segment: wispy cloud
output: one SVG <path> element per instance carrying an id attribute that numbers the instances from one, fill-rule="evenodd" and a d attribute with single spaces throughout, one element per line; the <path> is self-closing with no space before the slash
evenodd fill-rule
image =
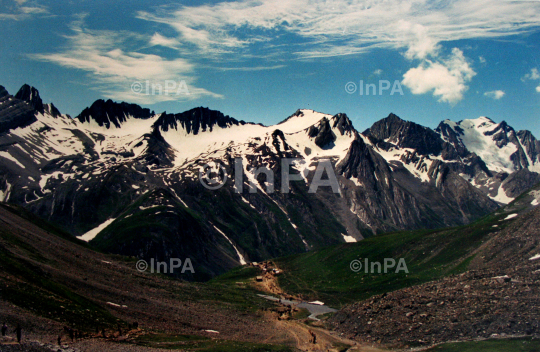
<path id="1" fill-rule="evenodd" d="M 522 2 L 502 2 L 495 0 L 479 0 L 475 1 L 459 0 L 449 2 L 420 0 L 382 0 L 378 1 L 340 0 L 245 0 L 198 6 L 164 7 L 154 12 L 138 12 L 138 18 L 168 25 L 176 31 L 181 42 L 189 43 L 206 53 L 224 53 L 246 48 L 255 43 L 262 41 L 276 42 L 283 39 L 284 35 L 293 35 L 297 40 L 291 41 L 300 44 L 295 54 L 301 57 L 337 56 L 356 53 L 375 48 L 393 48 L 404 49 L 407 57 L 423 59 L 438 50 L 440 42 L 472 38 L 493 38 L 521 33 L 538 25 L 540 5 Z"/>
<path id="2" fill-rule="evenodd" d="M 272 70 L 279 69 L 285 67 L 285 65 L 274 65 L 270 66 L 263 66 L 243 67 L 215 67 L 213 68 L 222 71 L 243 71 L 247 72 L 252 71 L 257 71 Z"/>
<path id="3" fill-rule="evenodd" d="M 47 7 L 41 5 L 34 1 L 20 0 L 16 0 L 12 1 L 7 1 L 2 3 L 2 13 L 0 13 L 0 20 L 14 20 L 18 21 L 28 19 L 34 15 L 38 15 L 49 14 Z"/>
<path id="4" fill-rule="evenodd" d="M 175 38 L 169 38 L 162 35 L 158 33 L 154 33 L 150 40 L 150 45 L 153 46 L 161 46 L 170 48 L 177 49 L 181 46 L 180 42 Z"/>
<path id="5" fill-rule="evenodd" d="M 410 0 L 238 0 L 193 6 L 173 5 L 161 6 L 152 11 L 138 11 L 136 18 L 155 23 L 165 31 L 142 35 L 131 32 L 91 31 L 79 23 L 73 27 L 75 34 L 67 37 L 68 44 L 64 51 L 33 56 L 37 59 L 87 71 L 98 84 L 99 89 L 113 97 L 121 97 L 130 81 L 145 79 L 157 82 L 167 79 L 184 79 L 190 87 L 196 84 L 196 69 L 204 66 L 223 71 L 245 71 L 279 69 L 286 60 L 308 60 L 365 53 L 379 48 L 397 50 L 410 62 L 410 68 L 403 77 L 403 82 L 415 94 L 433 94 L 439 101 L 454 104 L 462 99 L 469 83 L 476 73 L 461 49 L 455 48 L 450 52 L 447 43 L 463 39 L 500 38 L 537 30 L 540 16 L 540 2 L 484 0 L 456 0 L 450 1 Z M 173 59 L 146 53 L 149 47 L 160 46 L 176 50 L 177 58 Z M 35 14 L 37 10 L 22 10 L 23 7 L 38 7 L 21 0 L 16 0 L 19 13 Z M 206 95 L 220 97 L 214 93 L 194 87 L 195 94 L 190 99 Z M 244 63 L 255 58 L 261 59 L 259 66 Z M 224 67 L 223 62 L 238 62 L 237 67 Z M 134 41 L 140 42 L 138 48 L 129 44 Z M 157 100 L 171 97 L 152 97 Z"/>
<path id="6" fill-rule="evenodd" d="M 489 91 L 484 93 L 484 96 L 497 100 L 501 99 L 505 94 L 505 92 L 501 90 L 495 90 L 493 91 Z"/>
<path id="7" fill-rule="evenodd" d="M 119 99 L 148 104 L 163 101 L 187 99 L 191 100 L 206 96 L 221 98 L 222 96 L 195 86 L 197 76 L 194 73 L 194 64 L 183 58 L 166 59 L 158 55 L 141 53 L 133 49 L 136 43 L 143 43 L 148 41 L 147 37 L 136 33 L 125 31 L 91 30 L 84 28 L 84 14 L 78 19 L 72 23 L 71 28 L 74 34 L 66 37 L 67 45 L 63 51 L 49 54 L 38 54 L 30 55 L 33 59 L 52 62 L 62 66 L 78 69 L 88 72 L 88 77 L 94 87 L 108 98 Z M 164 86 L 167 81 L 186 82 L 190 94 L 167 94 L 149 95 L 133 93 L 131 87 L 134 82 L 147 82 Z"/>

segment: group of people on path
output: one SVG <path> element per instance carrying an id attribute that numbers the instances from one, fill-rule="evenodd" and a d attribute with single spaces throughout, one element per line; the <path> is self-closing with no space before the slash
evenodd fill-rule
<path id="1" fill-rule="evenodd" d="M 22 329 L 19 323 L 17 326 L 13 331 L 16 335 L 17 341 L 20 345 L 21 342 L 22 336 Z M 8 330 L 8 328 L 6 324 L 6 322 L 4 322 L 1 328 L 1 332 L 3 337 L 5 337 Z"/>
<path id="2" fill-rule="evenodd" d="M 79 331 L 65 325 L 63 333 L 58 336 L 57 341 L 58 345 L 61 345 L 63 335 L 66 334 L 68 335 L 72 342 L 78 339 L 80 339 L 86 336 L 83 332 Z M 20 345 L 22 338 L 22 327 L 18 323 L 16 327 L 13 331 L 16 335 L 17 341 Z M 5 337 L 8 332 L 8 327 L 5 321 L 2 325 L 1 330 L 2 337 Z M 122 329 L 119 323 L 117 326 L 118 330 L 118 336 L 122 336 Z M 101 332 L 103 338 L 106 338 L 107 336 L 104 329 L 102 329 Z M 133 328 L 138 329 L 138 324 L 136 321 L 133 325 Z M 98 334 L 98 329 L 96 326 L 96 334 Z"/>

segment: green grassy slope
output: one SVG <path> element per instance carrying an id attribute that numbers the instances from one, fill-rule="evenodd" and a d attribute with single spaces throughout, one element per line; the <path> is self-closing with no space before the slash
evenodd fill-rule
<path id="1" fill-rule="evenodd" d="M 135 260 L 131 258 L 94 252 L 86 243 L 70 237 L 66 238 L 51 225 L 42 220 L 28 221 L 20 216 L 33 218 L 22 209 L 0 203 L 0 291 L 0 300 L 22 308 L 30 316 L 39 316 L 92 333 L 96 327 L 115 329 L 119 321 L 123 326 L 132 321 L 138 321 L 144 326 L 149 326 L 158 320 L 179 320 L 178 326 L 199 325 L 197 317 L 217 314 L 221 320 L 228 316 L 237 317 L 239 321 L 257 322 L 259 318 L 257 311 L 273 304 L 256 296 L 255 290 L 248 285 L 239 286 L 237 282 L 245 281 L 254 274 L 241 272 L 251 268 L 239 267 L 240 273 L 231 272 L 223 282 L 196 283 L 182 282 L 160 274 L 141 273 L 136 270 Z M 113 308 L 107 302 L 126 304 L 124 308 Z"/>
<path id="2" fill-rule="evenodd" d="M 504 220 L 510 212 L 525 211 L 529 208 L 518 206 L 515 202 L 469 225 L 460 227 L 435 230 L 405 231 L 378 235 L 359 242 L 327 247 L 320 250 L 276 259 L 276 263 L 285 273 L 279 277 L 280 286 L 288 293 L 301 295 L 310 300 L 318 299 L 338 308 L 348 303 L 366 299 L 371 296 L 419 284 L 466 271 L 475 251 L 496 232 L 508 226 L 514 219 Z M 379 274 L 376 265 L 374 273 L 371 273 L 371 263 L 380 262 L 383 267 L 385 258 L 391 258 L 398 262 L 400 258 L 404 258 L 409 274 L 402 270 L 397 273 L 395 268 Z M 349 265 L 354 260 L 360 260 L 363 268 L 358 272 L 354 272 Z M 368 273 L 365 272 L 365 261 L 367 257 L 369 264 Z"/>

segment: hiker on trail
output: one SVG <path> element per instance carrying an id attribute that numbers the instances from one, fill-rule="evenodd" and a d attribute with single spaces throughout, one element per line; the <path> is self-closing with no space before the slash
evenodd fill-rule
<path id="1" fill-rule="evenodd" d="M 310 330 L 309 329 L 309 333 L 311 336 L 310 342 L 314 344 L 316 344 L 316 335 Z"/>
<path id="2" fill-rule="evenodd" d="M 74 341 L 74 331 L 71 327 L 69 328 L 68 329 L 69 336 L 72 342 Z"/>
<path id="3" fill-rule="evenodd" d="M 18 324 L 14 331 L 12 331 L 16 333 L 17 341 L 20 345 L 21 342 L 22 336 L 22 327 L 21 329 L 20 324 Z"/>
<path id="4" fill-rule="evenodd" d="M 3 336 L 5 336 L 8 328 L 7 327 L 6 323 L 4 322 L 1 329 L 2 335 Z"/>
<path id="5" fill-rule="evenodd" d="M 58 346 L 61 346 L 61 341 L 62 335 L 59 335 L 57 339 L 57 342 Z"/>

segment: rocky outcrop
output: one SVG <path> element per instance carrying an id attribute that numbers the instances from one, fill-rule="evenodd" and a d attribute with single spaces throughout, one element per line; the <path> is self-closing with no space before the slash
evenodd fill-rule
<path id="1" fill-rule="evenodd" d="M 540 142 L 534 137 L 530 131 L 526 130 L 522 130 L 517 133 L 518 137 L 524 147 L 527 154 L 530 158 L 534 164 L 540 163 Z"/>
<path id="2" fill-rule="evenodd" d="M 315 125 L 311 126 L 308 130 L 309 137 L 313 138 L 316 145 L 323 149 L 333 148 L 333 144 L 336 140 L 336 136 L 333 131 L 329 121 L 327 118 L 323 118 L 317 126 Z"/>
<path id="3" fill-rule="evenodd" d="M 429 128 L 420 125 L 413 122 L 403 120 L 391 112 L 389 116 L 373 124 L 374 125 L 362 133 L 365 135 L 372 137 L 376 140 L 390 142 L 401 148 L 412 148 L 422 155 L 432 154 L 433 155 L 440 155 L 443 149 L 443 142 L 437 133 Z"/>
<path id="4" fill-rule="evenodd" d="M 3 86 L 0 86 L 0 134 L 16 128 L 25 127 L 36 121 L 35 112 L 37 111 L 25 101 L 21 100 L 10 95 Z M 42 102 L 40 98 L 38 102 Z"/>
<path id="5" fill-rule="evenodd" d="M 154 127 L 164 131 L 171 129 L 177 130 L 181 128 L 184 129 L 188 133 L 196 135 L 200 132 L 212 131 L 217 126 L 224 128 L 234 125 L 242 125 L 247 124 L 243 121 L 239 121 L 221 113 L 221 112 L 202 107 L 198 107 L 178 114 L 171 114 L 163 113 L 155 123 Z"/>
<path id="6" fill-rule="evenodd" d="M 140 107 L 139 105 L 122 102 L 123 103 L 117 103 L 110 100 L 105 101 L 101 99 L 94 102 L 89 108 L 85 108 L 76 118 L 83 123 L 88 123 L 91 121 L 95 121 L 99 126 L 103 126 L 108 129 L 112 127 L 120 128 L 122 124 L 126 122 L 129 118 L 144 119 L 150 118 L 154 114 L 149 109 Z"/>
<path id="7" fill-rule="evenodd" d="M 36 88 L 32 87 L 25 83 L 20 89 L 15 96 L 16 99 L 22 100 L 27 102 L 31 106 L 38 112 L 43 113 L 44 111 L 44 106 L 41 98 L 40 97 L 39 93 Z"/>

